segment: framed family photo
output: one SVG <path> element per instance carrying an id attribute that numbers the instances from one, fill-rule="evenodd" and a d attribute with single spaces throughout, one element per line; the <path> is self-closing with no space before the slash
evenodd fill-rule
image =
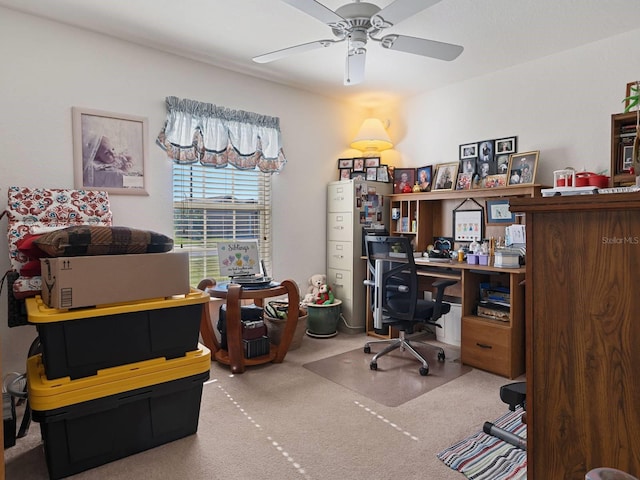
<path id="1" fill-rule="evenodd" d="M 389 183 L 390 181 L 390 177 L 389 170 L 387 165 L 379 165 L 381 166 L 377 167 L 377 172 L 376 179 L 378 182 L 382 182 Z"/>
<path id="2" fill-rule="evenodd" d="M 116 194 L 147 195 L 145 178 L 148 153 L 148 132 L 147 119 L 143 117 L 72 107 L 72 118 L 74 170 L 74 186 L 78 189 L 86 189 L 101 190 Z"/>
<path id="3" fill-rule="evenodd" d="M 432 190 L 452 190 L 456 184 L 459 162 L 455 162 L 451 163 L 441 164 L 436 165 L 435 179 Z"/>
<path id="4" fill-rule="evenodd" d="M 511 155 L 509 164 L 508 185 L 534 184 L 538 160 L 539 155 L 539 151 L 530 151 Z"/>

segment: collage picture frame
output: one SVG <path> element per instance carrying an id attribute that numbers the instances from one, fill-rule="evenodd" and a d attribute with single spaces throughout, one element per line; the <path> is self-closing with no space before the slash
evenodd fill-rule
<path id="1" fill-rule="evenodd" d="M 374 181 L 388 183 L 392 180 L 388 165 L 382 165 L 380 157 L 355 157 L 353 158 L 342 158 L 338 159 L 338 179 L 345 181 L 353 179 L 359 180 Z"/>

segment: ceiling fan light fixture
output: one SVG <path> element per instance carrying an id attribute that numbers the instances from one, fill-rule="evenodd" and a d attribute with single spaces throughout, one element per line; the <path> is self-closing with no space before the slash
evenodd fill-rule
<path id="1" fill-rule="evenodd" d="M 366 152 L 377 152 L 392 148 L 393 144 L 381 120 L 376 118 L 367 118 L 363 123 L 350 145 L 352 148 Z"/>

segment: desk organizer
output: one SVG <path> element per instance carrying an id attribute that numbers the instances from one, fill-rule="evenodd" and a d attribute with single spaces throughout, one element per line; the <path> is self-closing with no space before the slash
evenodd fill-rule
<path id="1" fill-rule="evenodd" d="M 106 369 L 93 376 L 75 380 L 66 379 L 50 380 L 46 377 L 41 354 L 29 358 L 27 362 L 28 394 L 33 417 L 40 425 L 50 479 L 59 479 L 195 433 L 198 426 L 201 397 L 204 382 L 209 378 L 210 351 L 200 344 L 199 349 L 173 360 L 157 359 Z"/>
<path id="2" fill-rule="evenodd" d="M 151 301 L 133 302 L 100 307 L 71 310 L 54 309 L 47 307 L 39 296 L 26 300 L 28 321 L 36 326 L 42 347 L 42 359 L 47 377 L 51 379 L 66 377 L 74 379 L 97 374 L 98 370 L 159 357 L 174 358 L 182 356 L 187 352 L 197 349 L 202 308 L 208 308 L 209 294 L 194 289 L 190 294 Z"/>

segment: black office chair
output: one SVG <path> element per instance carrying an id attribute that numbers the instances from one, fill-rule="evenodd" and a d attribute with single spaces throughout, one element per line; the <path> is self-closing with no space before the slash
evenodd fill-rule
<path id="1" fill-rule="evenodd" d="M 374 315 L 374 330 L 387 331 L 392 326 L 399 330 L 399 338 L 366 342 L 364 349 L 365 354 L 371 352 L 371 344 L 388 344 L 383 350 L 373 356 L 369 367 L 376 371 L 378 359 L 396 349 L 407 350 L 423 364 L 419 370 L 420 375 L 426 376 L 429 372 L 429 365 L 426 359 L 413 347 L 411 343 L 418 343 L 437 349 L 438 360 L 443 362 L 446 358 L 443 348 L 408 338 L 404 335 L 413 333 L 415 324 L 424 324 L 437 328 L 441 328 L 437 321 L 443 315 L 449 312 L 451 306 L 443 301 L 444 292 L 447 287 L 456 283 L 456 280 L 438 280 L 432 284 L 436 289 L 435 301 L 419 299 L 417 271 L 409 239 L 405 237 L 381 236 L 366 236 L 365 241 L 369 279 L 364 282 L 370 290 L 371 307 Z"/>

